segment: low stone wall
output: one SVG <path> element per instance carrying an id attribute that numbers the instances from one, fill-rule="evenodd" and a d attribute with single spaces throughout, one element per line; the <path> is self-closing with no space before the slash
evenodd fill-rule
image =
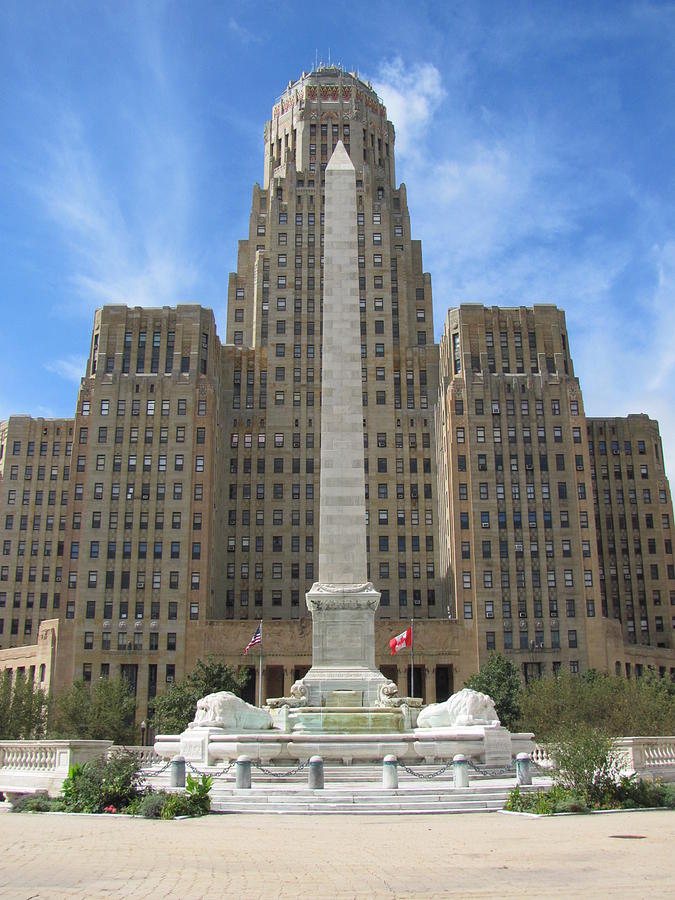
<path id="1" fill-rule="evenodd" d="M 10 799 L 14 796 L 28 793 L 45 792 L 52 796 L 58 796 L 72 765 L 85 763 L 105 754 L 111 746 L 110 741 L 88 741 L 47 740 L 43 741 L 0 741 L 0 790 Z"/>
<path id="2" fill-rule="evenodd" d="M 166 760 L 180 754 L 194 764 L 211 765 L 231 762 L 242 754 L 264 765 L 273 764 L 294 765 L 318 754 L 326 761 L 341 762 L 346 765 L 354 763 L 379 763 L 388 754 L 409 765 L 444 763 L 461 753 L 474 762 L 489 765 L 508 765 L 520 752 L 531 753 L 534 747 L 531 734 L 511 734 L 501 727 L 475 726 L 454 729 L 421 729 L 408 733 L 360 734 L 313 734 L 269 732 L 229 734 L 217 729 L 192 729 L 182 735 L 158 735 L 155 740 L 155 752 Z"/>
<path id="3" fill-rule="evenodd" d="M 614 746 L 622 761 L 622 772 L 627 775 L 636 774 L 642 779 L 659 780 L 666 782 L 675 782 L 675 736 L 629 736 L 615 739 Z M 544 746 L 536 745 L 532 753 L 532 759 L 540 769 L 555 769 L 555 763 Z"/>

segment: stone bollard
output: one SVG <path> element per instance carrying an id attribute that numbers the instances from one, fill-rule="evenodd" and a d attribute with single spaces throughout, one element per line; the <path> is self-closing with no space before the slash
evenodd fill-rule
<path id="1" fill-rule="evenodd" d="M 235 786 L 238 789 L 251 789 L 251 763 L 250 758 L 244 755 L 240 755 L 237 759 L 235 767 L 235 773 L 236 777 Z"/>
<path id="2" fill-rule="evenodd" d="M 518 753 L 516 760 L 516 771 L 517 783 L 520 785 L 532 785 L 532 773 L 531 760 L 529 754 L 525 753 Z"/>
<path id="3" fill-rule="evenodd" d="M 382 775 L 382 787 L 387 790 L 399 788 L 398 781 L 397 758 L 393 755 L 388 755 L 384 757 Z"/>
<path id="4" fill-rule="evenodd" d="M 183 756 L 178 755 L 172 758 L 170 766 L 170 786 L 177 788 L 184 788 L 186 780 L 186 763 Z"/>
<path id="5" fill-rule="evenodd" d="M 322 756 L 312 756 L 309 761 L 308 778 L 308 785 L 309 789 L 315 790 L 324 788 L 324 768 Z"/>
<path id="6" fill-rule="evenodd" d="M 464 754 L 458 754 L 453 757 L 454 788 L 469 788 L 469 777 L 468 762 Z"/>

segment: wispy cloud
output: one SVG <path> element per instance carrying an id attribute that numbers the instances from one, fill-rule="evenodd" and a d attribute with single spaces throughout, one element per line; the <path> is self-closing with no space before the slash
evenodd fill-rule
<path id="1" fill-rule="evenodd" d="M 66 357 L 55 359 L 44 364 L 44 368 L 48 371 L 74 384 L 79 385 L 81 378 L 85 376 L 87 358 L 75 355 L 70 355 Z"/>
<path id="2" fill-rule="evenodd" d="M 136 158 L 131 161 L 128 180 L 119 187 L 105 172 L 86 136 L 86 126 L 73 112 L 63 111 L 58 119 L 57 130 L 47 157 L 48 167 L 43 179 L 35 181 L 33 188 L 48 215 L 57 227 L 71 257 L 71 282 L 82 306 L 88 311 L 102 303 L 125 303 L 131 305 L 163 305 L 189 297 L 197 281 L 197 272 L 193 261 L 186 259 L 182 239 L 190 204 L 185 160 L 173 134 L 152 133 L 139 121 L 133 127 L 146 136 Z"/>
<path id="3" fill-rule="evenodd" d="M 470 113 L 457 98 L 462 92 L 462 70 L 454 71 L 450 90 L 434 65 L 405 64 L 398 59 L 383 64 L 372 80 L 397 127 L 398 179 L 407 182 L 413 231 L 422 238 L 425 268 L 432 273 L 437 336 L 442 330 L 446 309 L 464 302 L 504 305 L 556 304 L 566 310 L 576 367 L 590 414 L 611 416 L 637 412 L 659 415 L 670 471 L 675 471 L 675 409 L 673 336 L 675 332 L 675 240 L 643 249 L 644 233 L 655 218 L 651 199 L 643 197 L 626 172 L 587 164 L 593 153 L 580 136 L 561 138 L 556 120 L 541 121 L 526 112 L 509 120 L 493 116 L 491 110 L 478 106 Z M 588 227 L 598 209 L 612 210 L 619 203 L 635 233 Z M 653 291 L 643 280 L 639 297 L 623 284 L 634 265 L 653 275 Z"/>
<path id="4" fill-rule="evenodd" d="M 233 17 L 230 17 L 228 21 L 228 30 L 235 38 L 245 45 L 254 44 L 262 43 L 262 38 L 257 34 L 248 29 Z"/>

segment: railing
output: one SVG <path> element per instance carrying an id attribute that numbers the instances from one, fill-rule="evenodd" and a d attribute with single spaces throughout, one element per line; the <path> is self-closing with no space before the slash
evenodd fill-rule
<path id="1" fill-rule="evenodd" d="M 45 791 L 53 796 L 58 795 L 72 765 L 87 762 L 105 754 L 111 745 L 109 741 L 59 740 L 47 741 L 0 741 L 0 791 L 9 796 L 40 791 Z"/>
<path id="2" fill-rule="evenodd" d="M 532 761 L 541 769 L 550 769 L 554 767 L 554 764 L 547 750 L 543 747 L 539 745 L 535 745 L 535 747 L 531 754 Z"/>
<path id="3" fill-rule="evenodd" d="M 667 780 L 675 780 L 675 736 L 633 737 L 619 738 L 615 743 L 616 750 L 625 758 L 625 768 L 643 777 L 660 778 Z"/>
<path id="4" fill-rule="evenodd" d="M 107 752 L 107 757 L 119 753 L 126 753 L 134 756 L 140 768 L 146 769 L 155 766 L 163 764 L 165 762 L 164 758 L 155 752 L 153 746 L 144 746 L 112 745 Z"/>
<path id="5" fill-rule="evenodd" d="M 625 774 L 636 773 L 641 777 L 658 778 L 669 781 L 675 781 L 675 736 L 629 736 L 615 739 L 614 748 L 622 763 L 622 768 Z M 537 745 L 531 755 L 532 761 L 541 769 L 555 769 L 555 762 L 544 747 Z"/>
<path id="6" fill-rule="evenodd" d="M 58 755 L 56 745 L 46 745 L 42 742 L 16 742 L 0 745 L 0 769 L 10 768 L 9 769 L 25 771 L 38 771 L 53 770 L 57 767 Z"/>

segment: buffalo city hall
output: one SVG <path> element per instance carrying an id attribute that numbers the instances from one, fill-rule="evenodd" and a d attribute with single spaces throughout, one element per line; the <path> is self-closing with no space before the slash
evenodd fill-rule
<path id="1" fill-rule="evenodd" d="M 264 130 L 264 183 L 254 186 L 248 236 L 239 243 L 237 270 L 229 276 L 226 343 L 219 341 L 212 311 L 195 305 L 158 308 L 107 306 L 97 311 L 74 418 L 53 420 L 17 415 L 0 424 L 0 667 L 23 671 L 57 694 L 75 681 L 124 676 L 134 686 L 138 721 L 152 716 L 154 698 L 209 653 L 251 670 L 247 699 L 258 697 L 257 660 L 242 655 L 259 619 L 264 621 L 262 695 L 282 696 L 311 665 L 311 624 L 304 598 L 317 576 L 320 448 L 324 169 L 339 140 L 355 165 L 368 575 L 381 595 L 376 624 L 376 654 L 381 670 L 407 694 L 410 681 L 426 702 L 445 699 L 497 649 L 514 660 L 526 680 L 564 668 L 580 673 L 592 667 L 633 678 L 648 670 L 674 678 L 675 574 L 672 540 L 673 511 L 657 422 L 642 414 L 603 419 L 586 417 L 561 310 L 551 305 L 511 308 L 464 305 L 448 310 L 440 344 L 434 344 L 431 279 L 423 269 L 420 241 L 413 241 L 405 186 L 395 183 L 395 130 L 371 85 L 339 68 L 322 67 L 288 85 Z M 407 653 L 391 657 L 388 641 L 415 619 L 415 673 Z"/>

